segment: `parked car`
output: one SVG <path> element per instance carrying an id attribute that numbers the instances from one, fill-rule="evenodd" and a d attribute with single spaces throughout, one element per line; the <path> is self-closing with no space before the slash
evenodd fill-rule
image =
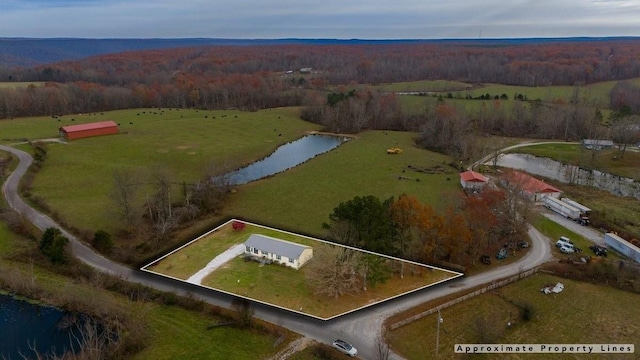
<path id="1" fill-rule="evenodd" d="M 341 352 L 354 358 L 357 354 L 357 349 L 353 346 L 345 341 L 340 339 L 336 339 L 333 343 L 333 346 Z"/>
<path id="2" fill-rule="evenodd" d="M 495 257 L 499 260 L 506 258 L 508 254 L 507 248 L 502 248 Z"/>
<path id="3" fill-rule="evenodd" d="M 574 244 L 573 243 L 569 238 L 565 236 L 561 236 L 559 239 L 559 241 L 562 241 L 570 244 Z"/>
<path id="4" fill-rule="evenodd" d="M 523 240 L 522 240 L 517 244 L 518 248 L 527 248 L 529 247 L 529 243 L 527 241 Z"/>
<path id="5" fill-rule="evenodd" d="M 574 245 L 571 243 L 566 242 L 561 239 L 556 242 L 556 247 L 561 248 L 561 247 L 574 248 Z"/>
<path id="6" fill-rule="evenodd" d="M 570 254 L 575 252 L 575 251 L 573 247 L 561 246 L 560 249 L 561 252 L 565 254 Z"/>
<path id="7" fill-rule="evenodd" d="M 607 257 L 607 250 L 605 247 L 595 244 L 589 247 L 594 253 L 597 256 L 602 256 Z"/>
<path id="8" fill-rule="evenodd" d="M 482 255 L 480 259 L 482 263 L 486 265 L 490 265 L 491 264 L 491 260 L 490 255 L 485 255 L 487 254 L 483 255 Z"/>

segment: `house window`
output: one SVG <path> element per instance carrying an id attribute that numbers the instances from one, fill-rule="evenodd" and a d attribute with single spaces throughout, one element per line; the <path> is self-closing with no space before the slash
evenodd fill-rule
<path id="1" fill-rule="evenodd" d="M 260 251 L 256 248 L 253 248 L 253 253 L 257 255 L 259 252 Z"/>
<path id="2" fill-rule="evenodd" d="M 265 251 L 262 251 L 263 256 L 268 257 L 269 257 L 269 252 Z"/>
<path id="3" fill-rule="evenodd" d="M 281 260 L 281 255 L 277 255 L 276 258 L 277 260 Z"/>
<path id="4" fill-rule="evenodd" d="M 249 246 L 245 246 L 246 248 L 245 252 L 246 251 L 247 252 L 251 252 L 251 247 Z"/>
<path id="5" fill-rule="evenodd" d="M 292 258 L 289 258 L 289 263 L 293 263 L 296 261 Z"/>

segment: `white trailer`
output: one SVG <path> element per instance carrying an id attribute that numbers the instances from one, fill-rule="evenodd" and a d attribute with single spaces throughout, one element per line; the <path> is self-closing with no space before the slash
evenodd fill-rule
<path id="1" fill-rule="evenodd" d="M 553 197 L 545 196 L 543 199 L 544 205 L 551 210 L 567 218 L 571 219 L 575 219 L 580 217 L 580 210 Z"/>
<path id="2" fill-rule="evenodd" d="M 613 233 L 606 233 L 604 236 L 604 241 L 607 246 L 617 251 L 631 259 L 636 262 L 640 262 L 640 248 Z"/>
<path id="3" fill-rule="evenodd" d="M 566 197 L 564 197 L 560 200 L 580 210 L 583 216 L 589 216 L 591 212 L 591 209 L 577 202 Z"/>

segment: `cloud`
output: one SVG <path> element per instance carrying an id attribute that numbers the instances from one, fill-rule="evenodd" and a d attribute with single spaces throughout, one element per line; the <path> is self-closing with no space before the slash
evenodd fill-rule
<path id="1" fill-rule="evenodd" d="M 0 22 L 3 28 L 3 36 L 50 37 L 59 36 L 82 37 L 209 37 L 254 38 L 308 37 L 323 38 L 424 38 L 475 37 L 481 32 L 484 37 L 595 36 L 640 35 L 640 2 L 628 0 L 512 0 L 508 1 L 484 0 L 455 0 L 451 1 L 417 0 L 390 1 L 386 0 L 340 0 L 310 1 L 288 0 L 215 0 L 138 0 L 134 1 L 114 0 L 1 0 Z"/>

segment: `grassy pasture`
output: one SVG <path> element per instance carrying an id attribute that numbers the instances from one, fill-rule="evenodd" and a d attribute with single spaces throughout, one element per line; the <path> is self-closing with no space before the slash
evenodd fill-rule
<path id="1" fill-rule="evenodd" d="M 394 92 L 452 92 L 471 88 L 474 86 L 464 82 L 445 80 L 423 80 L 425 81 L 402 82 L 378 85 L 373 86 L 373 88 L 383 91 Z"/>
<path id="2" fill-rule="evenodd" d="M 402 280 L 396 273 L 385 283 L 353 295 L 345 295 L 337 299 L 316 296 L 307 281 L 309 266 L 306 265 L 297 270 L 274 264 L 261 267 L 257 262 L 244 260 L 240 257 L 236 257 L 202 279 L 203 285 L 305 313 L 324 318 L 334 316 L 394 296 L 439 282 L 457 276 L 451 272 L 405 263 L 405 276 Z M 250 224 L 243 231 L 233 231 L 230 222 L 208 235 L 203 237 L 146 268 L 147 270 L 185 280 L 202 268 L 211 260 L 233 245 L 243 243 L 253 232 L 310 246 L 316 251 L 321 251 L 321 247 L 330 247 L 327 243 Z M 414 270 L 415 275 L 410 275 L 409 267 Z"/>
<path id="3" fill-rule="evenodd" d="M 529 100 L 541 99 L 546 102 L 560 102 L 569 103 L 575 97 L 579 102 L 603 109 L 609 107 L 609 94 L 612 88 L 616 85 L 618 81 L 609 81 L 577 86 L 544 86 L 534 87 L 497 84 L 490 83 L 477 85 L 454 81 L 434 80 L 424 80 L 426 81 L 403 82 L 373 86 L 384 91 L 405 92 L 439 92 L 445 95 L 450 92 L 455 97 L 459 96 L 465 98 L 468 94 L 472 97 L 478 97 L 488 93 L 492 96 L 506 94 L 511 101 L 517 93 L 526 95 Z M 640 78 L 627 80 L 640 86 Z"/>
<path id="4" fill-rule="evenodd" d="M 294 109 L 278 109 L 249 113 L 230 111 L 225 112 L 167 111 L 161 114 L 149 109 L 110 112 L 103 115 L 83 115 L 83 121 L 114 119 L 121 123 L 122 134 L 78 140 L 63 144 L 50 144 L 45 165 L 36 178 L 32 192 L 42 197 L 70 223 L 89 229 L 114 229 L 115 220 L 109 195 L 113 182 L 113 172 L 117 169 L 130 169 L 146 174 L 158 168 L 168 169 L 177 184 L 197 180 L 209 164 L 215 162 L 231 169 L 268 155 L 281 143 L 300 137 L 306 131 L 319 129 L 316 125 L 300 121 Z M 403 193 L 414 194 L 426 202 L 441 208 L 454 195 L 459 193 L 457 174 L 445 164 L 451 160 L 446 156 L 419 149 L 413 145 L 415 133 L 373 131 L 366 133 L 334 150 L 285 173 L 240 187 L 226 211 L 229 215 L 251 219 L 289 229 L 293 228 L 306 233 L 319 234 L 321 224 L 336 205 L 357 195 L 397 196 Z M 11 137 L 26 137 L 32 130 L 44 137 L 55 136 L 60 122 L 50 119 L 34 119 L 33 124 L 26 119 L 16 120 L 26 128 L 19 132 L 14 128 Z M 407 170 L 407 165 L 422 167 L 445 166 L 452 173 L 430 175 Z M 386 155 L 386 149 L 398 146 L 405 150 L 402 155 Z M 413 180 L 397 180 L 401 174 Z M 48 125 L 48 133 L 40 130 Z"/>
<path id="5" fill-rule="evenodd" d="M 519 344 L 551 344 L 590 343 L 635 344 L 636 350 L 640 344 L 640 318 L 637 310 L 640 305 L 640 297 L 635 294 L 611 288 L 559 278 L 551 275 L 539 273 L 518 281 L 499 289 L 465 301 L 442 311 L 441 315 L 444 320 L 440 328 L 439 343 L 439 358 L 457 358 L 453 352 L 454 344 L 467 343 L 487 343 L 487 339 L 480 338 L 480 327 L 489 327 L 492 338 L 491 343 Z M 436 313 L 388 333 L 388 338 L 393 349 L 407 359 L 422 359 L 435 358 L 436 328 Z M 534 311 L 534 317 L 528 322 L 521 320 L 518 307 L 512 304 L 532 304 Z M 554 295 L 544 295 L 539 291 L 544 285 L 562 282 L 565 286 L 564 291 Z M 501 354 L 499 358 L 518 359 L 529 359 L 532 355 L 514 354 Z M 537 354 L 533 357 L 547 359 L 558 358 L 557 354 Z M 474 358 L 490 359 L 492 355 L 475 355 Z M 633 358 L 628 355 L 607 358 Z M 505 327 L 508 321 L 512 322 L 511 328 Z"/>
<path id="6" fill-rule="evenodd" d="M 0 133 L 11 138 L 36 138 L 57 137 L 59 125 L 112 119 L 121 124 L 119 135 L 89 138 L 73 141 L 66 144 L 50 144 L 45 165 L 34 181 L 33 193 L 42 197 L 70 223 L 79 225 L 83 228 L 112 228 L 113 213 L 105 211 L 112 205 L 108 195 L 113 184 L 113 172 L 117 169 L 128 169 L 142 173 L 148 173 L 160 169 L 166 169 L 176 184 L 193 182 L 203 176 L 207 167 L 214 163 L 225 169 L 233 169 L 267 155 L 282 143 L 296 139 L 309 130 L 318 130 L 317 126 L 300 120 L 295 109 L 276 109 L 257 112 L 178 110 L 137 109 L 110 112 L 103 115 L 95 114 L 76 116 L 73 123 L 70 116 L 64 116 L 60 122 L 50 118 L 20 119 L 0 123 Z"/>
<path id="7" fill-rule="evenodd" d="M 38 87 L 44 86 L 44 82 L 0 82 L 0 89 L 10 89 L 25 88 L 31 85 Z"/>
<path id="8" fill-rule="evenodd" d="M 403 132 L 367 131 L 336 149 L 275 177 L 263 179 L 240 187 L 224 211 L 231 216 L 248 219 L 275 227 L 322 237 L 321 223 L 328 221 L 328 216 L 339 203 L 350 200 L 355 196 L 373 195 L 383 199 L 404 194 L 411 194 L 441 211 L 461 193 L 457 171 L 446 165 L 452 160 L 446 156 L 414 147 L 415 134 Z M 440 165 L 451 173 L 427 174 L 410 170 L 408 165 L 420 168 L 432 168 Z M 399 147 L 405 151 L 397 155 L 387 155 L 386 148 Z M 400 175 L 410 180 L 399 180 Z"/>

